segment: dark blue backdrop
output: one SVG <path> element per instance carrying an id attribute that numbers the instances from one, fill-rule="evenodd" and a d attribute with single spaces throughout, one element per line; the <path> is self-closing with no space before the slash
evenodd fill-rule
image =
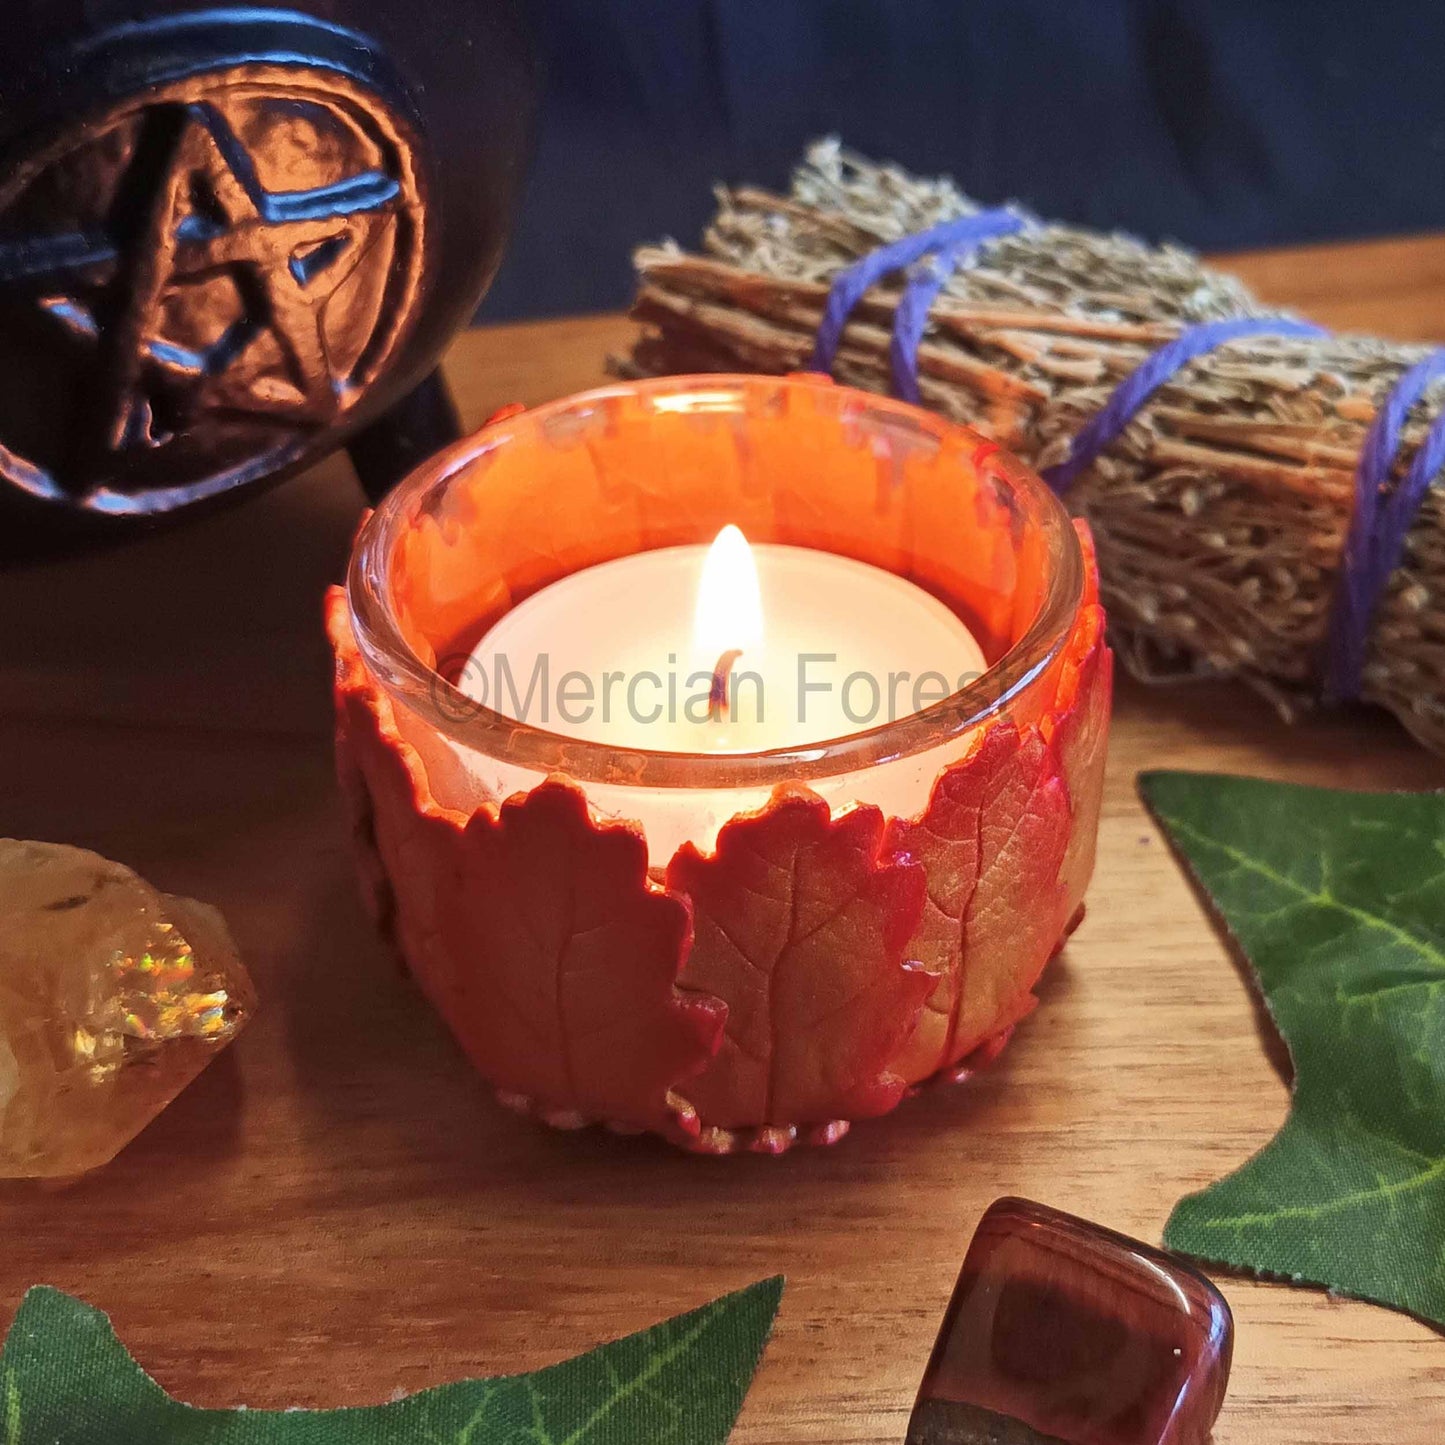
<path id="1" fill-rule="evenodd" d="M 1427 228 L 1445 225 L 1445 5 L 1418 0 L 882 0 L 535 0 L 548 81 L 537 151 L 510 255 L 483 312 L 484 319 L 619 307 L 630 294 L 627 254 L 632 243 L 669 234 L 691 244 L 710 212 L 712 179 L 751 180 L 780 188 L 806 140 L 835 131 L 857 149 L 926 172 L 946 171 L 984 201 L 1017 198 L 1047 216 L 1222 248 Z"/>

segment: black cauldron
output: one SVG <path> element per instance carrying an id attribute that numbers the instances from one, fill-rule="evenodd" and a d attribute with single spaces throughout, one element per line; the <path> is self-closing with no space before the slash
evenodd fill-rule
<path id="1" fill-rule="evenodd" d="M 0 6 L 0 552 L 41 533 L 122 532 L 148 520 L 256 490 L 347 441 L 366 489 L 377 495 L 419 456 L 455 436 L 455 415 L 434 370 L 442 348 L 471 315 L 498 267 L 536 101 L 535 67 L 515 0 L 315 0 L 305 9 L 207 6 L 194 0 L 11 0 Z"/>

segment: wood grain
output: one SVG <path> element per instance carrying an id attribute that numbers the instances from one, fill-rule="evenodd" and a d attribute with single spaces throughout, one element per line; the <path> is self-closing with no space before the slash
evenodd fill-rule
<path id="1" fill-rule="evenodd" d="M 500 1111 L 363 923 L 330 774 L 329 663 L 318 626 L 320 589 L 338 575 L 361 503 L 339 460 L 245 507 L 105 554 L 0 576 L 0 831 L 87 844 L 134 866 L 162 887 L 215 901 L 225 912 L 262 989 L 263 1012 L 237 1046 L 110 1167 L 66 1193 L 0 1192 L 0 1325 L 31 1282 L 51 1282 L 104 1306 L 145 1365 L 175 1394 L 201 1404 L 316 1405 L 374 1401 L 467 1373 L 534 1368 L 778 1270 L 789 1276 L 778 1328 L 736 1434 L 738 1445 L 897 1441 L 972 1226 L 993 1197 L 1018 1192 L 1156 1240 L 1173 1200 L 1238 1165 L 1279 1127 L 1287 1104 L 1248 990 L 1135 797 L 1133 776 L 1145 766 L 1218 769 L 1363 787 L 1439 787 L 1445 768 L 1378 716 L 1320 718 L 1290 730 L 1239 690 L 1119 691 L 1099 863 L 1087 919 L 1048 981 L 1043 1006 L 997 1067 L 971 1088 L 930 1093 L 828 1150 L 715 1162 L 593 1132 L 554 1134 Z M 1239 1327 L 1233 1392 L 1215 1436 L 1219 1445 L 1425 1444 L 1438 1440 L 1445 1411 L 1445 1344 L 1432 1330 L 1386 1310 L 1243 1280 L 1225 1282 Z M 1445 240 L 1426 239 L 1232 258 L 1270 297 L 1381 334 L 1445 337 Z M 532 402 L 599 381 L 601 357 L 628 334 L 625 321 L 608 317 L 478 331 L 457 341 L 448 368 L 469 420 L 512 398 Z"/>
<path id="2" fill-rule="evenodd" d="M 1365 242 L 1243 253 L 1215 258 L 1220 267 L 1237 273 L 1262 298 L 1294 308 L 1337 331 L 1370 334 L 1411 341 L 1439 341 L 1445 338 L 1445 235 L 1382 238 Z"/>

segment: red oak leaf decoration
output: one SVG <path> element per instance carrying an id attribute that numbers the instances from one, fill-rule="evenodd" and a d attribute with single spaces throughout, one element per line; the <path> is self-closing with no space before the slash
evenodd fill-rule
<path id="1" fill-rule="evenodd" d="M 685 843 L 667 868 L 667 886 L 691 899 L 696 937 L 681 982 L 723 999 L 728 1005 L 727 1027 L 716 1058 L 684 1090 L 705 1124 L 724 1131 L 747 1126 L 795 1126 L 881 1114 L 897 1104 L 907 1082 L 888 1066 L 911 1031 L 935 980 L 905 952 L 924 906 L 923 870 L 912 863 L 880 859 L 884 820 L 877 807 L 857 807 L 834 820 L 825 801 L 808 791 L 779 791 L 762 810 L 724 824 L 711 857 Z"/>
<path id="2" fill-rule="evenodd" d="M 805 788 L 779 790 L 764 808 L 726 823 L 711 856 L 684 844 L 660 881 L 648 875 L 646 843 L 638 826 L 594 820 L 583 793 L 564 778 L 465 813 L 436 802 L 455 793 L 445 747 L 418 753 L 359 657 L 340 590 L 328 598 L 328 628 L 337 653 L 338 771 L 349 803 L 364 886 L 375 915 L 467 1052 L 504 1101 L 560 1125 L 599 1119 L 618 1127 L 648 1128 L 695 1149 L 782 1151 L 800 1137 L 827 1143 L 846 1132 L 848 1119 L 886 1113 L 912 1085 L 992 1059 L 1033 1004 L 1039 974 L 1082 912 L 1100 805 L 1112 675 L 1089 530 L 1076 522 L 1085 552 L 1086 592 L 1037 724 L 999 718 L 936 781 L 920 816 L 886 822 L 876 807 L 859 805 L 833 818 L 826 802 Z"/>
<path id="3" fill-rule="evenodd" d="M 922 862 L 929 880 L 928 902 L 908 951 L 940 976 L 919 1023 L 894 1067 L 912 1082 L 952 1068 L 977 1050 L 996 1054 L 1014 1026 L 1036 1005 L 1032 990 L 1059 944 L 1078 919 L 1092 869 L 1102 790 L 1113 659 L 1106 645 L 1093 542 L 1086 522 L 1075 521 L 1084 555 L 1085 595 L 1059 667 L 1054 703 L 1037 728 L 1020 729 L 1008 719 L 993 725 L 973 752 L 941 774 L 921 817 L 891 821 L 885 851 Z"/>
<path id="4" fill-rule="evenodd" d="M 389 700 L 367 682 L 339 590 L 328 597 L 328 628 L 338 656 L 338 760 L 364 858 L 374 848 L 377 867 L 363 866 L 363 880 L 415 976 L 479 1070 L 513 1105 L 525 1104 L 557 1123 L 604 1119 L 612 1124 L 696 1134 L 698 1121 L 673 1087 L 698 1072 L 719 1046 L 726 1010 L 716 999 L 681 991 L 675 981 L 692 933 L 687 903 L 648 879 L 645 840 L 635 826 L 594 822 L 583 794 L 569 782 L 551 780 L 500 805 L 464 814 L 438 806 L 431 793 L 422 761 L 397 731 Z"/>
<path id="5" fill-rule="evenodd" d="M 988 730 L 977 748 L 939 777 L 924 813 L 916 820 L 893 820 L 888 830 L 887 851 L 894 856 L 923 864 L 929 880 L 927 907 L 907 950 L 938 978 L 918 1025 L 895 1066 L 912 1083 L 952 1066 L 982 1043 L 1014 1025 L 1033 1008 L 1032 989 L 1059 941 L 1060 870 L 1065 854 L 1070 804 L 1055 751 L 1034 728 L 1022 734 L 1012 722 L 1001 721 Z"/>
<path id="6" fill-rule="evenodd" d="M 1098 576 L 1093 540 L 1085 521 L 1074 521 L 1085 555 L 1086 593 L 1063 664 L 1055 707 L 1044 721 L 1045 733 L 1056 738 L 1064 777 L 1073 807 L 1073 827 L 1063 868 L 1062 928 L 1070 928 L 1077 921 L 1094 865 L 1097 829 L 1101 809 L 1112 689 L 1113 655 L 1104 642 L 1106 618 L 1098 599 Z"/>

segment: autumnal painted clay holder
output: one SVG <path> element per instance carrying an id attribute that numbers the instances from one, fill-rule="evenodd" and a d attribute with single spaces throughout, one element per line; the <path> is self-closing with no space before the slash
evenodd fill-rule
<path id="1" fill-rule="evenodd" d="M 1088 536 L 1033 474 L 978 434 L 912 407 L 805 377 L 705 376 L 620 385 L 498 418 L 411 475 L 363 525 L 347 583 L 328 597 L 328 627 L 337 658 L 338 760 L 366 889 L 378 923 L 502 1101 L 561 1127 L 599 1121 L 621 1131 L 651 1130 L 695 1151 L 782 1150 L 799 1141 L 830 1142 L 932 1079 L 960 1079 L 997 1054 L 1034 1003 L 1033 986 L 1079 915 L 1094 856 L 1112 673 Z M 923 711 L 831 742 L 765 753 L 686 754 L 623 749 L 548 733 L 467 698 L 448 679 L 488 628 L 527 596 L 579 569 L 644 550 L 708 541 L 729 522 L 752 538 L 837 552 L 909 579 L 949 605 L 980 641 L 990 667 L 977 681 Z"/>

